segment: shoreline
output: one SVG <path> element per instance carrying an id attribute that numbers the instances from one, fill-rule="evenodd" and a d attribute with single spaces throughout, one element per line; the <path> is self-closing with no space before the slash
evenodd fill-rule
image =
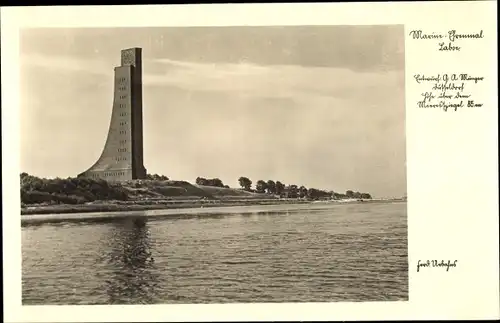
<path id="1" fill-rule="evenodd" d="M 229 199 L 207 200 L 200 200 L 186 199 L 182 200 L 168 199 L 161 199 L 163 200 L 137 201 L 126 203 L 114 201 L 102 201 L 94 203 L 84 204 L 64 204 L 38 205 L 21 207 L 21 215 L 67 214 L 76 213 L 117 212 L 140 211 L 168 209 L 198 208 L 259 205 L 307 204 L 328 203 L 342 204 L 363 203 L 369 203 L 389 201 L 401 201 L 396 199 L 392 200 L 370 199 L 372 200 L 317 200 L 295 199 Z"/>
<path id="2" fill-rule="evenodd" d="M 302 204 L 308 204 L 312 201 L 295 199 L 291 200 L 263 199 L 241 199 L 239 200 L 170 200 L 148 201 L 143 201 L 128 203 L 99 202 L 90 204 L 83 204 L 73 205 L 67 204 L 45 205 L 28 206 L 21 209 L 21 216 L 30 215 L 62 214 L 83 213 L 90 213 L 142 211 L 154 210 L 173 209 L 198 208 L 224 207 L 237 206 L 262 205 Z"/>
<path id="3" fill-rule="evenodd" d="M 237 213 L 239 214 L 258 213 L 270 213 L 288 211 L 313 210 L 324 209 L 343 205 L 373 203 L 391 203 L 406 202 L 401 200 L 383 200 L 355 201 L 299 201 L 283 201 L 265 202 L 249 201 L 246 203 L 229 203 L 209 204 L 201 206 L 194 206 L 187 203 L 184 205 L 165 205 L 161 204 L 143 205 L 107 205 L 116 207 L 112 210 L 109 208 L 103 211 L 98 208 L 104 205 L 85 205 L 88 207 L 85 211 L 75 209 L 65 210 L 60 206 L 58 212 L 48 212 L 53 210 L 46 206 L 38 208 L 44 208 L 45 213 L 21 214 L 21 225 L 69 222 L 102 222 L 117 219 L 130 218 L 134 219 L 139 218 L 153 218 L 158 219 L 165 218 L 209 215 Z M 91 208 L 87 206 L 92 206 L 95 208 Z M 40 209 L 32 211 L 40 211 Z"/>

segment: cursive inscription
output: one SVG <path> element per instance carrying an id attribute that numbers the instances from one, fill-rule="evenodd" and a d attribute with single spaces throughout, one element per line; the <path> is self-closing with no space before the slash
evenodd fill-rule
<path id="1" fill-rule="evenodd" d="M 445 112 L 449 110 L 456 111 L 462 108 L 481 108 L 483 104 L 474 100 L 472 96 L 472 92 L 469 91 L 470 87 L 483 81 L 485 77 L 466 74 L 446 74 L 429 75 L 419 74 L 414 75 L 415 82 L 423 86 L 424 90 L 421 94 L 417 104 L 417 108 L 436 108 L 444 110 Z"/>
<path id="2" fill-rule="evenodd" d="M 415 40 L 433 40 L 437 41 L 438 51 L 443 51 L 447 52 L 452 51 L 461 51 L 462 45 L 457 44 L 461 40 L 467 39 L 471 40 L 476 39 L 480 39 L 484 38 L 483 30 L 473 33 L 460 33 L 455 30 L 450 30 L 446 33 L 433 32 L 427 33 L 421 30 L 413 30 L 408 34 Z"/>
<path id="3" fill-rule="evenodd" d="M 457 264 L 458 260 L 450 261 L 452 260 L 446 260 L 448 261 L 442 260 L 440 261 L 436 260 L 425 260 L 427 261 L 418 260 L 417 267 L 417 272 L 420 272 L 421 269 L 426 268 L 446 268 L 446 272 L 447 271 L 451 268 L 457 267 Z"/>

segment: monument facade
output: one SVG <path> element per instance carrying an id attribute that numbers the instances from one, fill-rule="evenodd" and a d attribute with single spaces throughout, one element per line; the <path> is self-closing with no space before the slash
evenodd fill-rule
<path id="1" fill-rule="evenodd" d="M 114 94 L 111 120 L 107 137 L 101 156 L 88 170 L 78 175 L 80 177 L 98 178 L 113 181 L 121 181 L 146 178 L 146 170 L 143 163 L 143 128 L 142 105 L 142 51 L 140 47 L 121 50 L 121 66 L 114 68 Z"/>

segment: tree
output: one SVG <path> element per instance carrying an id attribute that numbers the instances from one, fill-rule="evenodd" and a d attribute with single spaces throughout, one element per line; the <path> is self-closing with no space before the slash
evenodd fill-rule
<path id="1" fill-rule="evenodd" d="M 362 193 L 361 196 L 362 199 L 372 199 L 371 195 L 368 193 Z"/>
<path id="2" fill-rule="evenodd" d="M 284 184 L 279 181 L 277 181 L 275 185 L 275 193 L 280 195 L 284 192 L 285 186 Z"/>
<path id="3" fill-rule="evenodd" d="M 289 185 L 287 188 L 287 197 L 290 198 L 297 198 L 298 196 L 298 189 L 297 185 Z"/>
<path id="4" fill-rule="evenodd" d="M 341 193 L 336 193 L 335 191 L 334 196 L 334 198 L 337 199 L 344 199 L 348 197 L 346 195 Z"/>
<path id="5" fill-rule="evenodd" d="M 218 178 L 213 178 L 215 179 L 208 179 L 208 183 L 207 184 L 208 186 L 219 187 L 223 187 L 224 185 L 222 181 Z"/>
<path id="6" fill-rule="evenodd" d="M 307 194 L 307 195 L 310 199 L 314 199 L 318 198 L 319 194 L 318 195 L 318 190 L 314 188 L 309 188 Z"/>
<path id="7" fill-rule="evenodd" d="M 353 198 L 360 199 L 361 197 L 361 193 L 359 192 L 354 192 L 353 194 Z"/>
<path id="8" fill-rule="evenodd" d="M 345 195 L 349 198 L 353 198 L 354 194 L 355 193 L 351 190 L 347 190 Z"/>
<path id="9" fill-rule="evenodd" d="M 315 189 L 316 188 L 312 188 L 308 190 L 308 194 L 309 198 L 314 199 L 323 199 L 332 198 L 332 197 L 334 193 L 323 190 Z"/>
<path id="10" fill-rule="evenodd" d="M 262 180 L 258 180 L 256 184 L 256 191 L 259 193 L 265 193 L 265 191 L 267 188 L 267 184 L 266 182 Z"/>
<path id="11" fill-rule="evenodd" d="M 169 180 L 169 178 L 167 176 L 155 174 L 147 174 L 146 177 L 147 180 L 164 181 Z"/>
<path id="12" fill-rule="evenodd" d="M 304 186 L 300 186 L 299 191 L 299 196 L 300 198 L 304 198 L 307 197 L 308 193 L 307 195 L 308 191 L 307 188 Z"/>
<path id="13" fill-rule="evenodd" d="M 205 186 L 207 185 L 207 179 L 201 177 L 197 177 L 196 180 L 196 182 L 194 182 L 198 185 Z"/>
<path id="14" fill-rule="evenodd" d="M 252 182 L 249 178 L 245 177 L 240 177 L 239 180 L 238 180 L 241 187 L 248 191 L 250 191 L 252 183 Z"/>
<path id="15" fill-rule="evenodd" d="M 270 180 L 268 180 L 266 184 L 267 192 L 267 193 L 271 194 L 275 194 L 276 192 L 276 183 L 274 181 Z"/>
<path id="16" fill-rule="evenodd" d="M 210 179 L 199 177 L 196 180 L 196 184 L 198 185 L 205 186 L 220 187 L 224 187 L 223 181 L 218 178 Z"/>

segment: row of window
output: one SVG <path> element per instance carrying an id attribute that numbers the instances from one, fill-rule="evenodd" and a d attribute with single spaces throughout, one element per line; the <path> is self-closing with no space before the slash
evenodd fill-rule
<path id="1" fill-rule="evenodd" d="M 121 115 L 119 116 L 127 116 L 127 113 L 123 112 L 119 114 Z"/>
<path id="2" fill-rule="evenodd" d="M 125 148 L 118 148 L 118 152 L 127 152 L 127 149 Z"/>
<path id="3" fill-rule="evenodd" d="M 121 126 L 126 125 L 127 125 L 127 123 L 125 120 L 124 122 L 120 122 L 120 124 Z"/>
<path id="4" fill-rule="evenodd" d="M 122 100 L 126 98 L 128 96 L 124 95 L 120 95 L 119 98 L 120 99 Z"/>
<path id="5" fill-rule="evenodd" d="M 125 130 L 120 130 L 120 134 L 125 134 L 128 132 Z"/>
<path id="6" fill-rule="evenodd" d="M 120 144 L 125 144 L 127 141 L 128 140 L 120 140 Z"/>
<path id="7" fill-rule="evenodd" d="M 125 172 L 108 172 L 104 173 L 105 178 L 106 177 L 115 176 L 120 176 L 125 175 Z"/>
<path id="8" fill-rule="evenodd" d="M 119 108 L 125 108 L 126 106 L 126 104 L 119 104 Z"/>
<path id="9" fill-rule="evenodd" d="M 117 161 L 127 160 L 127 158 L 123 156 L 116 156 L 115 159 Z"/>
<path id="10" fill-rule="evenodd" d="M 118 89 L 121 91 L 125 91 L 126 89 L 126 87 L 124 86 L 120 86 Z"/>
<path id="11" fill-rule="evenodd" d="M 125 175 L 125 172 L 105 172 L 103 175 L 106 177 L 112 176 L 116 176 Z M 100 178 L 99 174 L 97 173 L 92 173 L 91 176 L 93 178 Z"/>

